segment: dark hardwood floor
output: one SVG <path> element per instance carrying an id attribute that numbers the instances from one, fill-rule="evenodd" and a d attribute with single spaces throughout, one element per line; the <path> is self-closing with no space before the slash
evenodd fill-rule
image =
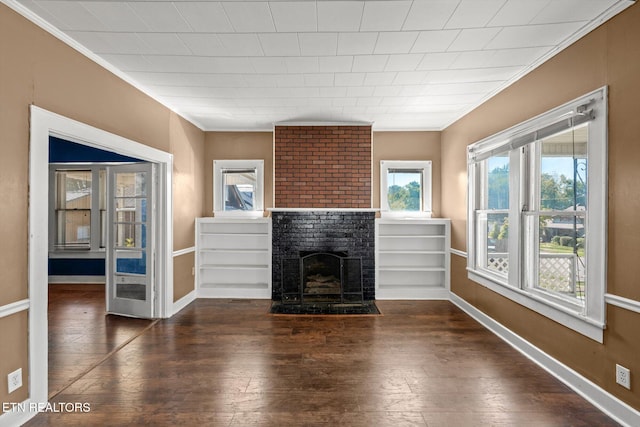
<path id="1" fill-rule="evenodd" d="M 395 426 L 613 426 L 617 424 L 582 398 L 489 332 L 452 304 L 445 301 L 379 301 L 382 316 L 355 317 L 337 316 L 276 316 L 268 314 L 269 300 L 197 300 L 171 319 L 158 321 L 52 398 L 51 402 L 86 403 L 90 405 L 90 413 L 42 413 L 29 422 L 27 426 L 106 426 L 141 425 L 164 426 Z M 52 315 L 49 326 L 55 329 L 61 318 Z"/>

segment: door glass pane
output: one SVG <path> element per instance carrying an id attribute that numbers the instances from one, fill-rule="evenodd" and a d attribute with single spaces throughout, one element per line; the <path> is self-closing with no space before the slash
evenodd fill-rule
<path id="1" fill-rule="evenodd" d="M 139 281 L 139 283 L 116 283 L 116 297 L 144 301 L 146 300 L 146 286 L 143 281 Z"/>
<path id="2" fill-rule="evenodd" d="M 422 211 L 422 204 L 423 170 L 419 169 L 388 169 L 387 174 L 387 198 L 389 206 L 389 210 L 394 211 Z"/>
<path id="3" fill-rule="evenodd" d="M 228 169 L 223 171 L 222 174 L 224 193 L 224 210 L 227 211 L 239 210 L 248 211 L 254 210 L 255 204 L 257 180 L 256 169 Z"/>
<path id="4" fill-rule="evenodd" d="M 115 224 L 116 240 L 116 248 L 135 248 L 142 249 L 146 248 L 146 224 L 122 223 Z"/>
<path id="5" fill-rule="evenodd" d="M 116 250 L 116 274 L 131 274 L 142 275 L 146 274 L 146 252 L 139 250 Z"/>

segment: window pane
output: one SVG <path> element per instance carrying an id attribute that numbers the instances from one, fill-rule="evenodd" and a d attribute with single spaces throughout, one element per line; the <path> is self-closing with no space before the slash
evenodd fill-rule
<path id="1" fill-rule="evenodd" d="M 56 228 L 55 245 L 57 249 L 90 249 L 91 224 L 92 174 L 90 170 L 78 170 L 76 171 L 55 171 L 56 189 L 56 198 L 55 202 L 56 210 Z"/>
<path id="2" fill-rule="evenodd" d="M 534 241 L 529 241 L 527 245 L 528 258 L 534 258 L 533 265 L 537 274 L 533 276 L 529 275 L 528 285 L 557 295 L 566 298 L 570 298 L 583 303 L 585 298 L 586 272 L 586 259 L 585 255 L 586 239 L 584 231 L 584 216 L 579 215 L 552 215 L 546 216 L 532 215 L 527 218 L 526 226 L 527 234 L 538 240 L 537 250 Z M 534 232 L 538 229 L 539 233 Z"/>
<path id="3" fill-rule="evenodd" d="M 390 211 L 422 211 L 422 188 L 423 184 L 422 180 L 423 174 L 423 170 L 407 169 L 389 169 L 387 176 L 388 189 L 387 196 Z"/>
<path id="4" fill-rule="evenodd" d="M 479 266 L 492 272 L 506 277 L 509 271 L 508 244 L 508 235 L 509 231 L 508 218 L 508 211 L 479 211 L 476 218 L 478 235 L 476 239 L 478 245 L 477 252 L 478 259 L 477 260 Z"/>
<path id="5" fill-rule="evenodd" d="M 507 153 L 491 157 L 486 160 L 487 178 L 487 202 L 486 209 L 509 209 L 509 158 Z"/>
<path id="6" fill-rule="evenodd" d="M 222 174 L 224 193 L 224 210 L 227 211 L 239 210 L 248 211 L 254 210 L 256 193 L 257 175 L 255 169 L 231 170 L 222 170 Z"/>

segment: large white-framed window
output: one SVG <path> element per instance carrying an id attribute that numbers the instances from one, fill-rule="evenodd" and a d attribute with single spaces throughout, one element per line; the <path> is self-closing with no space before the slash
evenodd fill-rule
<path id="1" fill-rule="evenodd" d="M 219 216 L 234 216 L 257 217 L 263 216 L 264 205 L 263 201 L 264 195 L 264 160 L 213 160 L 213 181 L 214 215 Z"/>
<path id="2" fill-rule="evenodd" d="M 380 165 L 380 193 L 381 213 L 382 217 L 411 217 L 430 218 L 432 211 L 432 161 L 397 161 L 381 160 Z"/>
<path id="3" fill-rule="evenodd" d="M 511 299 L 599 342 L 605 325 L 607 181 L 607 91 L 604 87 L 511 128 L 469 146 L 468 151 L 469 202 L 468 215 L 468 270 L 470 278 Z"/>
<path id="4" fill-rule="evenodd" d="M 105 165 L 83 164 L 51 163 L 49 167 L 49 180 L 50 186 L 49 199 L 49 255 L 75 253 L 89 255 L 104 252 L 106 240 L 106 169 Z"/>

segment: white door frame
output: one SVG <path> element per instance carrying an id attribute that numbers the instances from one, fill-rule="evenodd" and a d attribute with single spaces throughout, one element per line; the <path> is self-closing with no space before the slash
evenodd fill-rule
<path id="1" fill-rule="evenodd" d="M 48 274 L 47 270 L 48 250 L 49 136 L 53 135 L 91 147 L 114 152 L 158 164 L 159 187 L 157 205 L 158 209 L 157 246 L 158 265 L 157 270 L 157 299 L 156 312 L 159 317 L 170 317 L 173 313 L 173 249 L 172 180 L 173 158 L 172 154 L 156 149 L 31 105 L 30 113 L 29 204 L 29 259 L 28 263 L 29 277 L 29 386 L 31 402 L 48 402 Z"/>

